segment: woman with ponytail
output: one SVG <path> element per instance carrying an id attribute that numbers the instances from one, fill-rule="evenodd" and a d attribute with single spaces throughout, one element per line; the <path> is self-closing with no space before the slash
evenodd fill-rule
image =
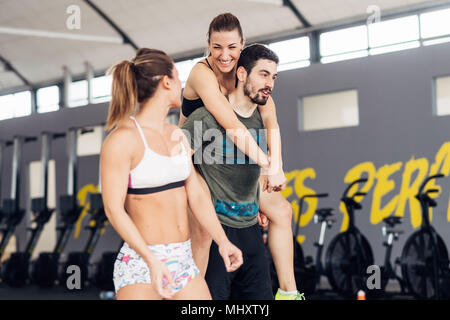
<path id="1" fill-rule="evenodd" d="M 204 195 L 198 178 L 192 165 L 190 145 L 178 127 L 164 122 L 170 109 L 181 107 L 181 83 L 171 58 L 161 51 L 152 49 L 140 49 L 131 61 L 123 61 L 113 66 L 109 72 L 113 75 L 112 94 L 106 128 L 111 131 L 103 143 L 100 159 L 102 195 L 106 214 L 111 224 L 124 241 L 114 266 L 114 284 L 118 299 L 212 299 L 207 286 L 192 258 L 187 212 L 187 202 L 200 224 L 207 230 L 218 245 L 228 273 L 235 270 L 242 264 L 242 252 L 229 242 L 220 224 L 210 199 Z"/>

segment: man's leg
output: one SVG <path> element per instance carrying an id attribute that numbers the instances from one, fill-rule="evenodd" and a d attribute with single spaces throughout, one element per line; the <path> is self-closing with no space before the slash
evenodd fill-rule
<path id="1" fill-rule="evenodd" d="M 268 260 L 265 254 L 266 251 L 259 225 L 257 224 L 247 228 L 238 229 L 239 233 L 240 249 L 242 250 L 244 257 L 244 263 L 237 271 L 237 276 L 233 279 L 231 287 L 231 300 L 273 300 L 273 296 L 272 291 Z"/>
<path id="2" fill-rule="evenodd" d="M 260 211 L 269 218 L 270 221 L 268 234 L 269 248 L 273 258 L 279 282 L 280 289 L 288 292 L 297 290 L 296 286 L 294 273 L 293 250 L 292 215 L 292 209 L 288 201 L 278 192 L 262 192 L 261 188 L 260 197 Z"/>
<path id="3" fill-rule="evenodd" d="M 209 259 L 206 271 L 205 279 L 207 284 L 213 300 L 229 300 L 230 298 L 231 282 L 234 275 L 238 270 L 231 273 L 227 273 L 224 262 L 219 252 L 217 244 L 214 242 L 211 243 L 209 254 Z M 226 226 L 223 226 L 225 232 L 229 240 L 233 243 L 235 243 L 235 239 L 233 239 L 233 234 L 229 234 L 229 229 L 233 229 Z"/>

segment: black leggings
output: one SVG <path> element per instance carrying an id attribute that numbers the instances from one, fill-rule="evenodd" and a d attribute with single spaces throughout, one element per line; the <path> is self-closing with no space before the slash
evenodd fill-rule
<path id="1" fill-rule="evenodd" d="M 269 265 L 265 253 L 265 248 L 259 226 L 260 225 L 256 224 L 250 227 L 239 229 L 222 225 L 228 239 L 242 251 L 244 261 L 241 267 L 235 271 L 230 273 L 227 272 L 222 258 L 218 251 L 218 246 L 213 242 L 210 249 L 209 260 L 205 278 L 212 296 L 213 300 L 272 300 L 273 298 L 269 269 Z"/>

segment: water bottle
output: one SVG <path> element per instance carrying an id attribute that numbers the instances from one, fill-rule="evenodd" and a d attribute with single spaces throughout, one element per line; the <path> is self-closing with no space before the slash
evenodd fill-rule
<path id="1" fill-rule="evenodd" d="M 101 291 L 100 294 L 100 299 L 103 300 L 113 300 L 115 299 L 115 295 L 114 291 Z"/>

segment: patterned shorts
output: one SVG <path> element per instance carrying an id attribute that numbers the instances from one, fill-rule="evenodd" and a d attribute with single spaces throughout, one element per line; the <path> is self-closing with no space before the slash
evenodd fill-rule
<path id="1" fill-rule="evenodd" d="M 199 273 L 192 256 L 191 243 L 190 239 L 185 242 L 153 245 L 147 245 L 158 259 L 165 263 L 171 273 L 175 283 L 174 292 L 181 290 L 185 286 Z M 113 279 L 116 293 L 123 287 L 127 285 L 139 283 L 151 283 L 150 275 L 148 266 L 144 260 L 125 242 L 120 251 L 115 262 L 114 267 Z"/>

